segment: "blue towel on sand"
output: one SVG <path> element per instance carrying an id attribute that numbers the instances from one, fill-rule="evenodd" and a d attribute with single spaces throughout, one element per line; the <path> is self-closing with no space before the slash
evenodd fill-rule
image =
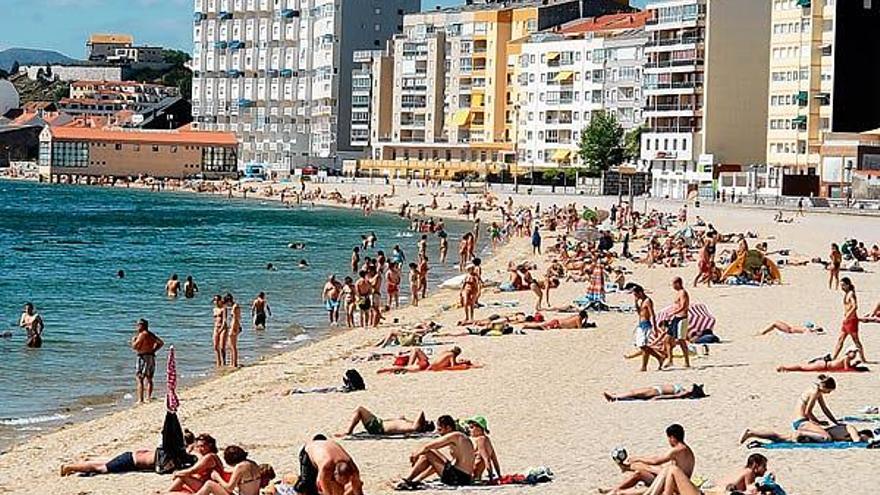
<path id="1" fill-rule="evenodd" d="M 755 442 L 754 444 L 750 444 L 748 448 L 754 448 L 778 450 L 812 449 L 829 450 L 837 450 L 863 448 L 867 448 L 868 443 L 862 442 L 834 442 L 812 443 L 799 443 L 785 442 L 763 443 Z"/>

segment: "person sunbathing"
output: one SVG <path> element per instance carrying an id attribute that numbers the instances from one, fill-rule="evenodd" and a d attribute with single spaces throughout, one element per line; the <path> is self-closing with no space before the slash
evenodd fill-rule
<path id="1" fill-rule="evenodd" d="M 580 310 L 578 314 L 558 319 L 553 319 L 543 323 L 532 323 L 524 325 L 522 328 L 526 330 L 543 330 L 566 329 L 583 329 L 595 327 L 594 323 L 588 321 L 588 315 L 586 310 Z"/>
<path id="2" fill-rule="evenodd" d="M 746 465 L 735 473 L 721 480 L 718 484 L 716 490 L 720 493 L 727 494 L 731 492 L 738 492 L 743 493 L 748 492 L 755 483 L 755 481 L 766 474 L 768 466 L 768 460 L 764 455 L 757 453 L 753 453 L 748 456 Z"/>
<path id="3" fill-rule="evenodd" d="M 870 370 L 862 364 L 857 358 L 858 354 L 858 349 L 850 349 L 843 355 L 836 359 L 832 359 L 828 356 L 803 364 L 785 365 L 777 367 L 777 372 L 815 372 L 820 371 L 835 372 L 866 372 Z"/>
<path id="4" fill-rule="evenodd" d="M 397 364 L 389 368 L 384 368 L 377 371 L 377 373 L 398 373 L 428 371 L 463 370 L 475 366 L 470 361 L 457 359 L 461 355 L 461 350 L 457 345 L 450 350 L 446 351 L 439 354 L 432 364 L 427 356 L 422 349 L 413 349 L 405 363 Z"/>
<path id="5" fill-rule="evenodd" d="M 438 418 L 437 425 L 438 432 L 442 435 L 439 439 L 433 440 L 411 454 L 410 459 L 412 467 L 410 473 L 397 484 L 397 489 L 411 490 L 419 487 L 422 481 L 432 475 L 438 475 L 441 482 L 445 485 L 454 487 L 471 485 L 473 481 L 473 474 L 476 461 L 476 450 L 468 437 L 456 429 L 457 425 L 450 416 L 445 415 Z M 451 459 L 441 450 L 448 447 L 451 455 Z"/>
<path id="6" fill-rule="evenodd" d="M 195 495 L 259 495 L 261 490 L 267 487 L 271 481 L 276 475 L 271 465 L 265 464 L 259 465 L 252 460 L 248 458 L 248 453 L 238 446 L 232 444 L 224 449 L 223 458 L 227 465 L 233 468 L 231 472 L 212 472 L 210 478 Z"/>
<path id="7" fill-rule="evenodd" d="M 690 389 L 686 389 L 683 385 L 677 384 L 663 384 L 665 385 L 635 389 L 625 393 L 616 395 L 608 392 L 602 393 L 608 402 L 622 401 L 651 400 L 680 399 L 698 399 L 706 397 L 703 385 L 693 384 Z"/>
<path id="8" fill-rule="evenodd" d="M 865 315 L 859 319 L 860 322 L 869 323 L 880 323 L 880 301 L 873 310 L 873 311 Z"/>
<path id="9" fill-rule="evenodd" d="M 827 439 L 821 440 L 811 435 L 804 435 L 798 432 L 787 432 L 783 433 L 770 430 L 745 429 L 740 438 L 740 444 L 745 443 L 751 439 L 750 446 L 762 443 L 814 443 L 837 442 L 870 442 L 874 440 L 875 436 L 873 432 L 869 429 L 859 430 L 852 425 L 844 424 L 826 426 Z"/>
<path id="10" fill-rule="evenodd" d="M 614 488 L 608 489 L 600 488 L 598 493 L 611 494 L 632 493 L 631 489 L 642 483 L 651 489 L 653 493 L 676 493 L 674 492 L 664 492 L 665 481 L 661 476 L 665 468 L 672 466 L 682 469 L 688 478 L 692 475 L 695 464 L 695 455 L 691 449 L 685 442 L 685 433 L 682 425 L 672 424 L 666 430 L 667 440 L 671 448 L 666 454 L 658 456 L 640 457 L 633 457 L 628 460 L 615 459 L 621 470 L 629 476 Z"/>
<path id="11" fill-rule="evenodd" d="M 111 459 L 95 460 L 62 465 L 60 471 L 61 477 L 79 473 L 92 475 L 105 474 L 119 474 L 138 471 L 153 471 L 156 466 L 156 449 L 141 449 L 123 453 Z M 187 454 L 193 449 L 196 437 L 188 430 L 184 430 L 184 442 Z"/>
<path id="12" fill-rule="evenodd" d="M 493 325 L 497 323 L 521 323 L 533 321 L 534 317 L 527 315 L 523 312 L 517 312 L 510 316 L 503 316 L 495 314 L 491 315 L 487 318 L 470 322 L 459 321 L 458 326 L 469 325 L 480 327 L 485 327 Z"/>
<path id="13" fill-rule="evenodd" d="M 384 435 L 401 435 L 433 432 L 435 428 L 434 422 L 426 420 L 424 412 L 420 413 L 416 420 L 409 420 L 404 417 L 389 419 L 381 419 L 364 407 L 358 407 L 355 411 L 354 415 L 346 432 L 336 434 L 337 438 L 352 435 L 358 424 L 363 424 L 364 428 L 369 435 L 379 436 Z"/>
<path id="14" fill-rule="evenodd" d="M 821 327 L 817 327 L 811 324 L 807 324 L 802 326 L 792 324 L 779 320 L 773 322 L 765 329 L 758 334 L 759 336 L 768 334 L 774 331 L 777 331 L 788 334 L 822 333 L 824 333 L 824 329 Z"/>
<path id="15" fill-rule="evenodd" d="M 193 451 L 198 459 L 194 465 L 186 469 L 176 471 L 172 474 L 173 482 L 167 491 L 170 493 L 183 492 L 196 493 L 212 478 L 212 473 L 222 471 L 223 465 L 217 453 L 216 441 L 209 435 L 203 434 L 196 437 Z"/>

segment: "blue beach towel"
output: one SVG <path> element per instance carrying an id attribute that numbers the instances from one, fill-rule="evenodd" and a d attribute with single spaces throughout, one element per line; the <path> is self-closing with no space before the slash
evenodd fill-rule
<path id="1" fill-rule="evenodd" d="M 813 449 L 824 450 L 843 450 L 848 449 L 867 448 L 868 444 L 865 442 L 837 442 L 805 443 L 781 442 L 768 443 L 754 442 L 748 445 L 748 448 L 753 449 L 788 450 Z"/>

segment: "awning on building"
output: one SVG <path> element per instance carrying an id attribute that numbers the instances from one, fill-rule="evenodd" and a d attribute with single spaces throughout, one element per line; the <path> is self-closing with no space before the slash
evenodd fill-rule
<path id="1" fill-rule="evenodd" d="M 555 60 L 559 58 L 560 54 L 559 52 L 548 52 L 547 55 L 547 59 L 548 61 L 553 60 Z"/>
<path id="2" fill-rule="evenodd" d="M 472 96 L 471 102 L 471 106 L 474 107 L 482 107 L 483 105 L 484 98 L 484 94 L 478 93 L 474 93 Z"/>
<path id="3" fill-rule="evenodd" d="M 561 82 L 570 79 L 573 75 L 573 71 L 560 71 L 556 76 L 554 79 L 557 82 Z"/>
<path id="4" fill-rule="evenodd" d="M 462 126 L 466 124 L 469 118 L 471 113 L 469 109 L 461 109 L 457 111 L 453 116 L 452 123 L 457 126 Z"/>
<path id="5" fill-rule="evenodd" d="M 553 153 L 550 160 L 557 161 L 563 161 L 567 159 L 571 154 L 571 150 L 563 149 L 556 149 Z"/>
<path id="6" fill-rule="evenodd" d="M 791 120 L 794 125 L 805 125 L 807 122 L 807 116 L 798 116 Z"/>

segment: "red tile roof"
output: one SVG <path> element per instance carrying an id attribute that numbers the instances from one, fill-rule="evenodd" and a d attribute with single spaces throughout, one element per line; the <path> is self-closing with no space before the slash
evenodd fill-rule
<path id="1" fill-rule="evenodd" d="M 51 131 L 54 139 L 119 142 L 154 144 L 215 145 L 237 145 L 237 138 L 233 132 L 195 131 L 190 130 L 156 131 L 132 130 L 82 127 L 53 127 Z"/>
<path id="2" fill-rule="evenodd" d="M 649 12 L 634 12 L 630 13 L 612 14 L 596 17 L 580 19 L 562 25 L 558 32 L 565 34 L 579 34 L 590 32 L 632 29 L 643 27 L 650 16 Z"/>

